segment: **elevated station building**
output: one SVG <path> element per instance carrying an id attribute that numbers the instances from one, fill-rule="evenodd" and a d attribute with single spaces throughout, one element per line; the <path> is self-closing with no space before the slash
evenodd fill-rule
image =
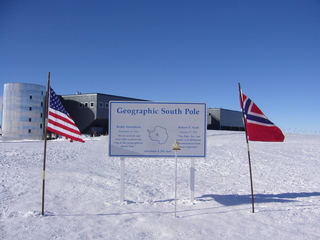
<path id="1" fill-rule="evenodd" d="M 26 139 L 39 140 L 43 139 L 44 131 L 44 119 L 46 88 L 45 86 L 25 83 L 6 83 L 4 86 L 2 113 L 2 140 L 19 140 Z"/>
<path id="2" fill-rule="evenodd" d="M 14 140 L 27 139 L 42 140 L 44 135 L 45 103 L 46 87 L 41 85 L 22 83 L 6 83 L 4 87 L 2 114 L 2 136 L 3 140 Z M 108 133 L 109 107 L 109 101 L 149 101 L 147 100 L 97 93 L 91 94 L 83 94 L 65 95 L 59 96 L 62 103 L 67 111 L 75 122 L 82 134 L 97 135 L 103 135 Z M 215 130 L 228 130 L 243 131 L 242 112 L 219 108 L 207 108 L 207 128 Z"/>
<path id="3" fill-rule="evenodd" d="M 62 103 L 67 111 L 70 115 L 77 125 L 79 129 L 82 134 L 106 134 L 108 131 L 109 107 L 109 101 L 147 101 L 145 100 L 118 96 L 98 93 L 91 94 L 85 94 L 65 95 L 61 96 Z"/>
<path id="4" fill-rule="evenodd" d="M 237 111 L 220 108 L 208 108 L 207 111 L 207 127 L 208 129 L 217 130 L 225 130 L 240 131 L 244 131 L 244 126 L 242 118 L 242 113 L 241 111 Z"/>

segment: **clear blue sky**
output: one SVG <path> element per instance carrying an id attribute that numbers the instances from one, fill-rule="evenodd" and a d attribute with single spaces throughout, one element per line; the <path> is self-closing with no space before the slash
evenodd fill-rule
<path id="1" fill-rule="evenodd" d="M 256 103 L 270 120 L 286 132 L 320 132 L 320 0 L 245 0 L 209 0 L 205 1 L 175 0 L 115 1 L 45 0 L 0 0 L 0 85 L 3 93 L 3 84 L 14 82 L 47 85 L 47 73 L 51 71 L 51 85 L 58 95 L 73 94 L 79 91 L 83 93 L 103 93 L 159 101 L 188 102 L 206 102 L 208 107 L 239 110 L 238 82 L 240 82 L 244 93 Z"/>

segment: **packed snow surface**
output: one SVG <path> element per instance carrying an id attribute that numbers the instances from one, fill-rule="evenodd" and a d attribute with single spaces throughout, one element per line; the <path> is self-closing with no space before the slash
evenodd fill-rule
<path id="1" fill-rule="evenodd" d="M 120 202 L 120 158 L 108 157 L 108 136 L 88 138 L 82 143 L 58 139 L 47 142 L 47 157 L 45 195 L 45 215 L 41 215 L 42 172 L 44 149 L 44 141 L 25 141 L 5 142 L 0 140 L 0 239 L 199 239 L 320 239 L 320 163 L 320 135 L 286 134 L 285 143 L 250 142 L 255 206 L 255 213 L 252 213 L 252 206 L 247 148 L 244 132 L 214 131 L 207 131 L 207 158 L 195 158 L 195 201 L 190 203 L 190 158 L 178 158 L 177 191 L 177 209 L 175 218 L 175 158 L 125 158 L 125 202 Z"/>

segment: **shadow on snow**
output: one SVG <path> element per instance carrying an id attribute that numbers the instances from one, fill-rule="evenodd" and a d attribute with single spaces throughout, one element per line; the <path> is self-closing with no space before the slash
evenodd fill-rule
<path id="1" fill-rule="evenodd" d="M 254 194 L 254 202 L 257 203 L 280 202 L 280 203 L 289 202 L 294 202 L 298 201 L 295 199 L 299 198 L 316 196 L 320 196 L 320 192 L 313 192 L 309 193 L 304 192 L 300 193 L 292 193 L 270 194 Z M 215 201 L 223 205 L 227 206 L 231 206 L 245 204 L 251 204 L 252 200 L 251 199 L 251 195 L 222 195 L 210 194 L 206 194 L 196 198 L 197 201 Z"/>
<path id="2" fill-rule="evenodd" d="M 254 195 L 255 203 L 265 203 L 276 202 L 280 203 L 297 202 L 299 201 L 298 198 L 303 198 L 307 197 L 320 196 L 320 192 L 311 192 L 309 193 L 305 192 L 300 193 L 292 193 L 270 194 L 258 194 Z M 199 202 L 211 201 L 215 201 L 225 206 L 234 206 L 252 203 L 251 199 L 251 195 L 225 195 L 209 194 L 205 194 L 200 197 L 196 197 L 195 200 Z M 131 212 L 120 212 L 88 214 L 89 213 L 71 214 L 55 214 L 51 212 L 46 212 L 44 216 L 106 216 L 127 215 L 133 214 L 142 213 L 141 211 L 135 211 Z M 147 213 L 172 214 L 174 211 L 159 211 L 147 211 L 143 213 Z M 171 202 L 175 199 L 165 199 L 167 200 L 150 201 L 149 203 Z M 128 204 L 144 204 L 147 202 L 138 202 L 127 200 L 123 203 Z M 185 217 L 196 216 L 194 215 L 210 214 L 210 211 L 205 213 L 193 214 Z M 196 210 L 194 208 L 189 210 L 181 210 L 177 212 L 191 212 Z M 202 211 L 206 210 L 207 211 L 214 208 L 210 207 L 211 208 L 197 209 Z M 216 206 L 214 209 L 222 207 Z M 41 216 L 40 212 L 38 215 Z"/>

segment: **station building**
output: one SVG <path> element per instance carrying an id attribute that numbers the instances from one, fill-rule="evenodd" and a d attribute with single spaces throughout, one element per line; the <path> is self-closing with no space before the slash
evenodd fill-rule
<path id="1" fill-rule="evenodd" d="M 99 134 L 107 134 L 108 130 L 109 108 L 109 101 L 147 101 L 145 100 L 112 95 L 98 93 L 88 94 L 81 94 L 79 93 L 74 95 L 65 95 L 61 96 L 61 101 L 67 111 L 75 122 L 79 129 L 82 134 L 92 134 L 90 135 Z"/>
<path id="2" fill-rule="evenodd" d="M 5 83 L 4 88 L 2 110 L 2 140 L 17 140 L 26 139 L 39 140 L 43 139 L 44 131 L 44 119 L 46 87 L 41 85 L 22 83 Z"/>
<path id="3" fill-rule="evenodd" d="M 225 130 L 240 131 L 244 131 L 244 126 L 242 117 L 242 113 L 241 111 L 237 111 L 220 108 L 208 108 L 207 111 L 207 127 L 208 129 L 217 130 Z"/>
<path id="4" fill-rule="evenodd" d="M 43 139 L 44 133 L 45 103 L 46 87 L 41 85 L 22 83 L 8 83 L 4 85 L 2 113 L 2 136 L 3 140 L 9 140 L 30 139 L 39 140 Z M 87 94 L 77 93 L 72 95 L 65 95 L 59 96 L 62 103 L 67 111 L 75 122 L 82 134 L 97 135 L 103 135 L 108 133 L 109 105 L 109 101 L 149 101 L 147 100 L 97 93 Z M 243 131 L 242 112 L 219 108 L 207 108 L 207 128 L 215 130 L 230 130 Z"/>

